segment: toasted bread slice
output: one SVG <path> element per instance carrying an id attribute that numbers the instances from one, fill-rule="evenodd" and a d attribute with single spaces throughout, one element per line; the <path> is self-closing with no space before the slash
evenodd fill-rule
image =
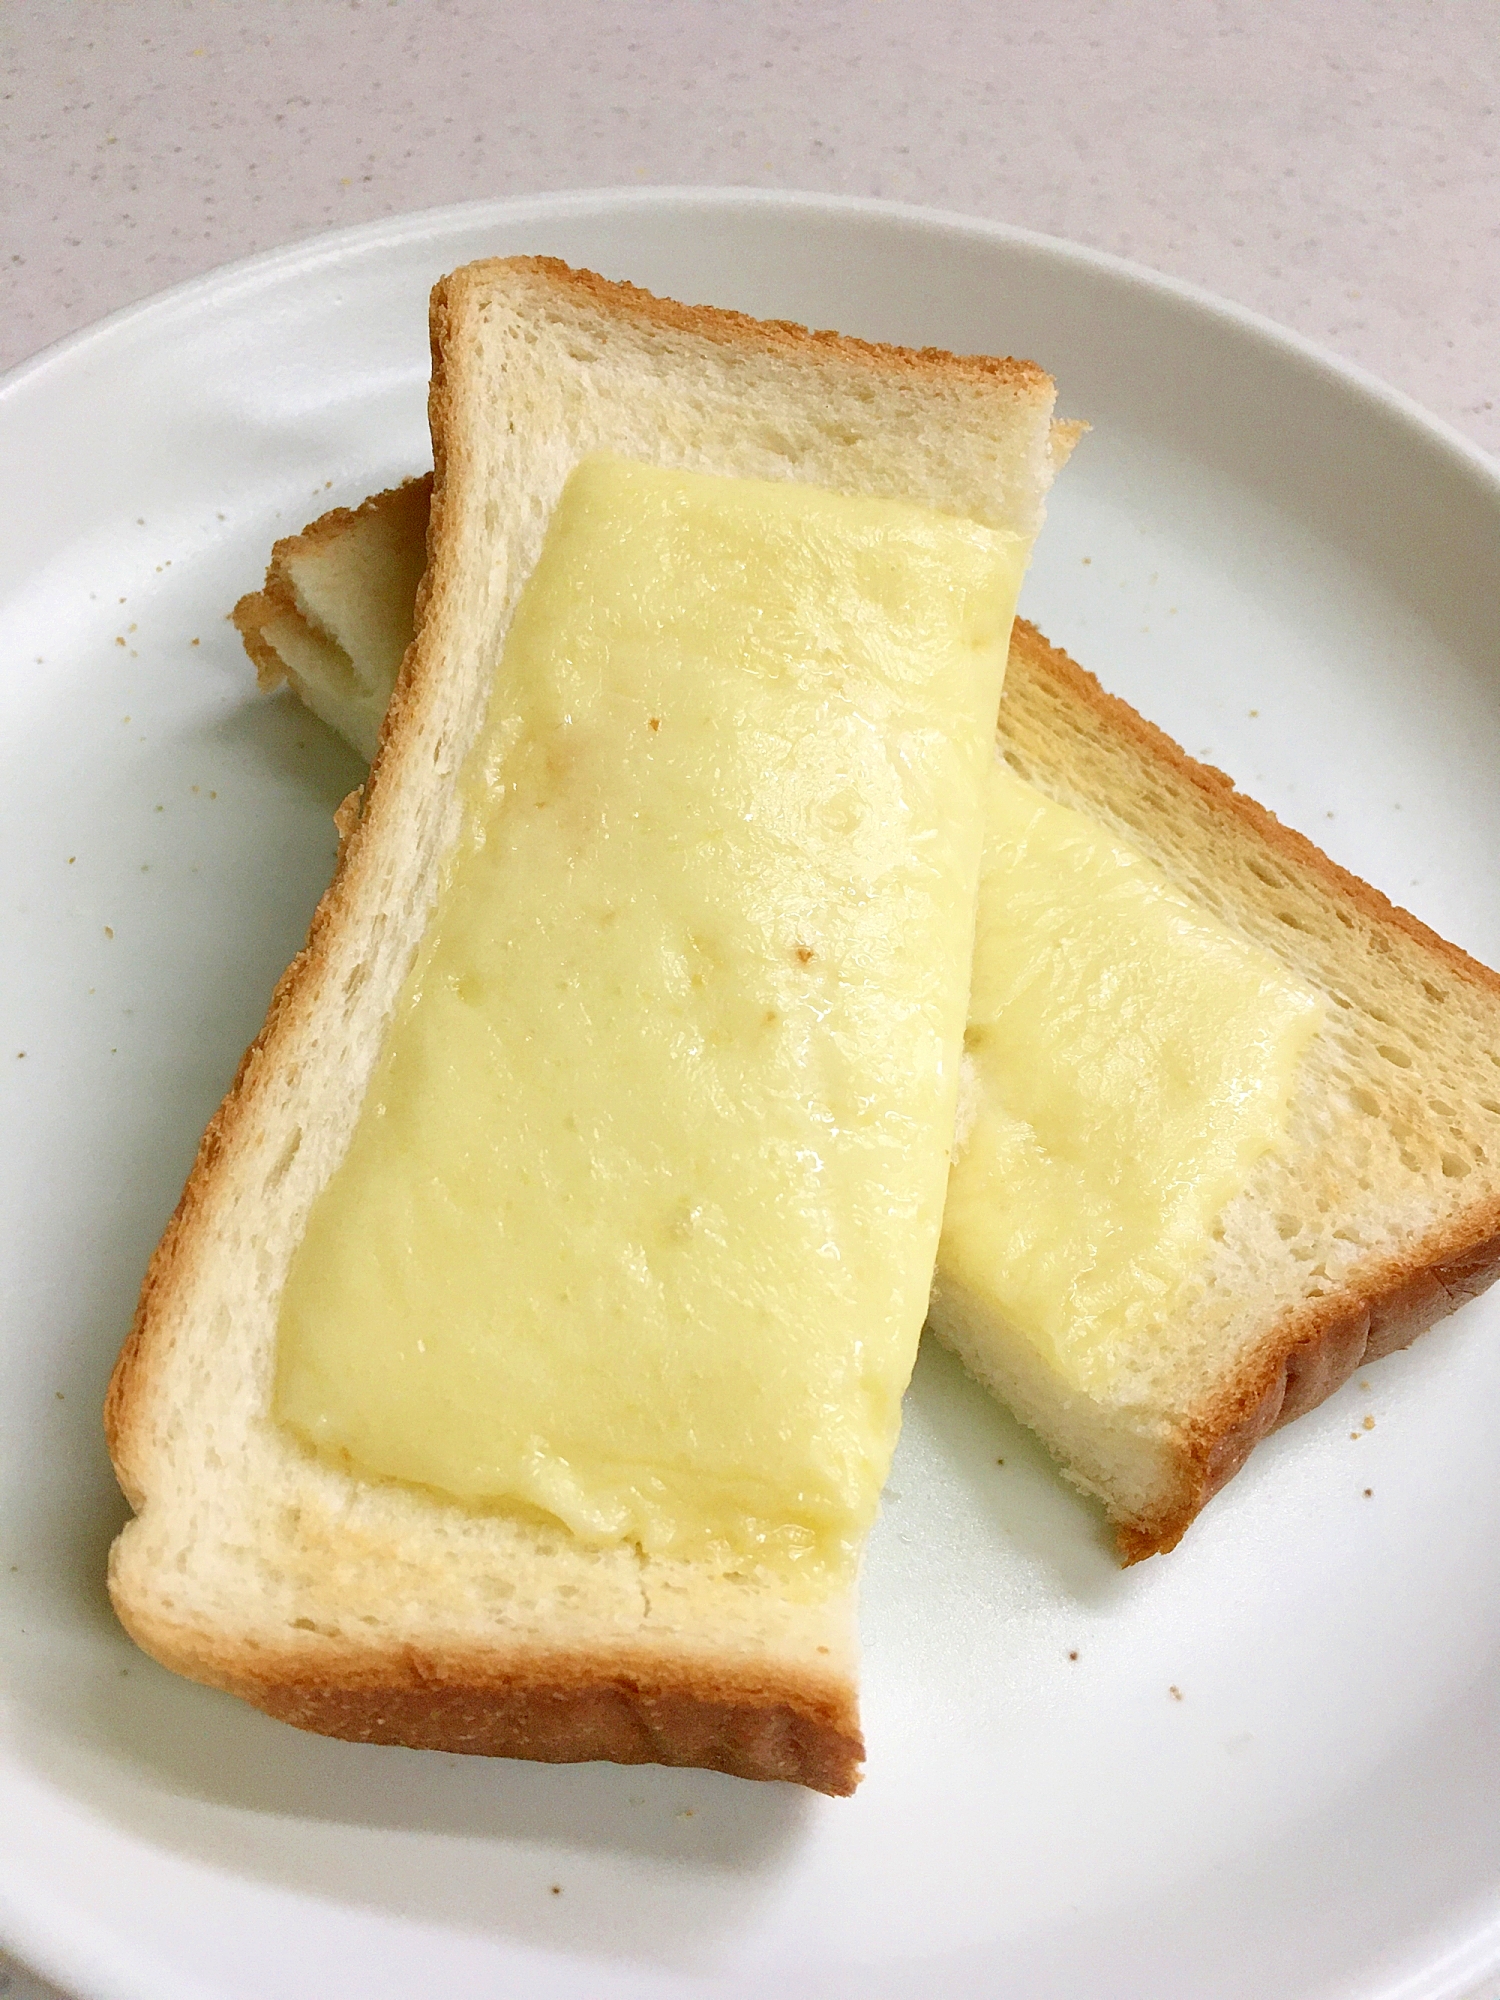
<path id="1" fill-rule="evenodd" d="M 299 534 L 276 542 L 262 590 L 243 597 L 231 613 L 265 691 L 287 682 L 304 704 L 346 739 L 367 762 L 373 759 L 391 690 L 413 633 L 417 592 L 426 566 L 426 534 L 431 498 L 430 474 L 374 496 L 356 509 L 334 508 Z"/>
<path id="2" fill-rule="evenodd" d="M 1082 1395 L 1000 1318 L 992 1300 L 957 1286 L 940 1256 L 930 1324 L 986 1386 L 1037 1431 L 1075 1482 L 1105 1501 L 1127 1561 L 1168 1549 L 1268 1431 L 1313 1407 L 1368 1361 L 1408 1342 L 1494 1279 L 1500 1245 L 1500 981 L 1234 790 L 1227 777 L 1194 761 L 1023 621 L 1016 623 L 1000 723 L 1002 752 L 1039 789 L 1112 827 L 1228 927 L 1263 946 L 1332 1004 L 1305 1064 L 1285 1146 L 1264 1160 L 1223 1219 L 1221 1241 L 1170 1317 L 1148 1328 L 1111 1394 Z M 330 628 L 356 642 L 357 606 L 329 605 Z M 363 510 L 339 529 L 350 543 L 370 532 Z"/>
<path id="3" fill-rule="evenodd" d="M 297 1725 L 366 1740 L 541 1758 L 690 1763 L 847 1793 L 859 1776 L 854 1597 L 847 1580 L 810 1594 L 768 1570 L 738 1574 L 620 1546 L 590 1547 L 541 1520 L 452 1505 L 418 1488 L 350 1475 L 299 1445 L 269 1414 L 281 1288 L 312 1204 L 343 1155 L 458 824 L 457 776 L 483 719 L 492 666 L 566 477 L 583 456 L 600 448 L 663 465 L 906 498 L 1030 537 L 1058 456 L 1051 380 L 1030 364 L 886 348 L 669 303 L 542 259 L 473 265 L 433 293 L 433 514 L 415 634 L 383 725 L 358 824 L 350 823 L 335 879 L 217 1116 L 151 1267 L 107 1400 L 110 1451 L 136 1515 L 114 1546 L 109 1581 L 118 1614 L 143 1647 L 176 1670 L 235 1692 Z M 400 492 L 345 518 L 320 542 L 374 547 L 409 502 Z M 332 621 L 324 605 L 320 631 L 364 669 L 357 617 Z"/>
<path id="4" fill-rule="evenodd" d="M 1407 1343 L 1486 1286 L 1500 1267 L 1500 980 L 1234 789 L 1227 776 L 1194 760 L 1037 633 L 1017 622 L 1001 715 L 1001 749 L 1014 768 L 1041 790 L 1112 828 L 1230 930 L 1262 947 L 1328 1002 L 1324 1022 L 1301 1063 L 1284 1143 L 1263 1156 L 1221 1218 L 1213 1250 L 1164 1316 L 1143 1326 L 1108 1394 L 1079 1394 L 997 1318 L 992 1303 L 958 1289 L 940 1261 L 930 1323 L 969 1368 L 1041 1435 L 1077 1483 L 1105 1499 L 1127 1561 L 1168 1549 L 1267 1432 L 1316 1405 L 1366 1362 Z"/>

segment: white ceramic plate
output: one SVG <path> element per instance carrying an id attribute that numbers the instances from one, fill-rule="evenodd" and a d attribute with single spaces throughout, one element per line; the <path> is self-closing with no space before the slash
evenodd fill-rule
<path id="1" fill-rule="evenodd" d="M 668 292 L 899 341 L 1037 355 L 1095 429 L 1057 489 L 1023 608 L 1113 686 L 1333 852 L 1482 957 L 1500 960 L 1500 480 L 1489 462 L 1395 397 L 1247 316 L 1110 260 L 999 228 L 872 204 L 774 196 L 613 193 L 465 208 L 338 236 L 186 286 L 48 354 L 0 388 L 0 754 L 5 1395 L 0 1400 L 0 1920 L 17 1950 L 76 1992 L 102 1996 L 579 1996 L 1004 1996 L 1021 2000 L 1432 2000 L 1492 1992 L 1500 1955 L 1499 1311 L 1480 1301 L 1266 1446 L 1173 1555 L 1121 1574 L 1094 1511 L 941 1353 L 924 1353 L 863 1592 L 868 1779 L 847 1803 L 700 1773 L 495 1763 L 313 1740 L 156 1669 L 116 1629 L 102 1589 L 105 1550 L 122 1514 L 100 1438 L 98 1405 L 141 1273 L 210 1114 L 330 871 L 333 806 L 358 775 L 349 753 L 284 699 L 259 699 L 224 612 L 259 576 L 271 538 L 424 464 L 425 290 L 438 273 L 482 252 L 547 250 Z"/>

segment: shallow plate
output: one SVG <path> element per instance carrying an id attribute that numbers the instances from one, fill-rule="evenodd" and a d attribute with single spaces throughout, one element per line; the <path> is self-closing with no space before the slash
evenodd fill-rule
<path id="1" fill-rule="evenodd" d="M 3 889 L 4 1397 L 0 1402 L 0 1919 L 18 1950 L 78 1992 L 103 1996 L 786 1996 L 1015 1996 L 1015 2000 L 1453 2000 L 1500 1967 L 1500 1451 L 1500 1314 L 1480 1301 L 1266 1446 L 1175 1554 L 1120 1573 L 1095 1512 L 940 1352 L 924 1353 L 863 1592 L 869 1777 L 848 1803 L 692 1772 L 494 1763 L 317 1741 L 159 1671 L 113 1625 L 101 1581 L 120 1514 L 97 1409 L 141 1272 L 211 1113 L 330 872 L 333 806 L 359 775 L 350 754 L 285 699 L 259 699 L 224 612 L 259 577 L 271 538 L 424 464 L 425 290 L 438 273 L 480 253 L 542 249 L 669 292 L 893 340 L 1037 355 L 1095 428 L 1057 489 L 1023 608 L 1110 684 L 1364 874 L 1484 958 L 1500 959 L 1500 481 L 1487 461 L 1394 397 L 1249 317 L 1109 260 L 998 228 L 876 205 L 774 196 L 629 193 L 477 206 L 342 235 L 190 285 L 47 354 L 0 389 Z"/>

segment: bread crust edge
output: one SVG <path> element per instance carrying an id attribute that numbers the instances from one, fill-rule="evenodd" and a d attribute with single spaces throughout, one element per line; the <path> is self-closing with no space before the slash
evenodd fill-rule
<path id="1" fill-rule="evenodd" d="M 1321 1299 L 1311 1300 L 1279 1320 L 1221 1385 L 1182 1418 L 1176 1444 L 1180 1477 L 1170 1498 L 1150 1517 L 1113 1521 L 1120 1557 L 1126 1565 L 1173 1549 L 1206 1503 L 1235 1475 L 1264 1436 L 1320 1404 L 1368 1362 L 1410 1344 L 1443 1317 L 1485 1290 L 1500 1274 L 1500 1203 L 1491 1199 L 1419 1242 L 1407 1254 L 1370 1265 Z M 1228 775 L 1193 758 L 1025 620 L 1017 619 L 1013 640 L 1032 671 L 1065 688 L 1067 695 L 1157 762 L 1167 764 L 1212 803 L 1297 867 L 1318 876 L 1373 920 L 1399 930 L 1437 959 L 1445 971 L 1483 987 L 1500 1002 L 1500 976 L 1443 938 L 1235 787 Z"/>
<path id="2" fill-rule="evenodd" d="M 1445 1316 L 1479 1295 L 1500 1275 L 1500 1203 L 1493 1203 L 1469 1222 L 1428 1240 L 1408 1257 L 1389 1261 L 1356 1284 L 1348 1284 L 1283 1319 L 1225 1383 L 1186 1418 L 1180 1444 L 1181 1479 L 1172 1504 L 1148 1521 L 1115 1522 L 1118 1551 L 1125 1565 L 1174 1548 L 1203 1507 L 1243 1466 L 1256 1445 L 1273 1431 L 1318 1406 L 1366 1364 L 1409 1345 Z"/>
<path id="3" fill-rule="evenodd" d="M 600 310 L 613 318 L 634 319 L 658 330 L 693 336 L 724 347 L 755 348 L 767 353 L 815 350 L 856 366 L 941 379 L 1007 386 L 1019 397 L 1038 396 L 1050 401 L 1056 389 L 1052 376 L 1037 363 L 1023 358 L 978 354 L 958 355 L 937 347 L 916 348 L 864 340 L 831 330 L 815 330 L 795 321 L 755 318 L 740 312 L 708 305 L 688 305 L 545 255 L 479 259 L 451 274 L 442 284 L 483 285 L 489 272 L 500 268 L 537 278 L 574 302 Z M 1068 451 L 1086 426 L 1064 425 Z"/>
<path id="4" fill-rule="evenodd" d="M 280 1650 L 183 1625 L 116 1590 L 112 1563 L 111 1598 L 130 1637 L 160 1664 L 190 1680 L 231 1694 L 295 1728 L 348 1741 L 554 1763 L 603 1762 L 711 1769 L 758 1782 L 792 1782 L 832 1797 L 850 1796 L 859 1783 L 865 1752 L 851 1683 L 831 1673 L 825 1685 L 797 1677 L 627 1647 L 595 1654 L 443 1647 L 360 1650 L 337 1636 L 309 1635 L 306 1645 Z"/>

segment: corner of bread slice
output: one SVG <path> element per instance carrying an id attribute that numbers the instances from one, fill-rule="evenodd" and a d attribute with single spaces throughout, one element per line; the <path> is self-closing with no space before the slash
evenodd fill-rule
<path id="1" fill-rule="evenodd" d="M 360 811 L 308 936 L 204 1141 L 179 1207 L 157 1251 L 109 1396 L 108 1429 L 121 1483 L 137 1512 L 113 1552 L 110 1589 L 124 1623 L 164 1663 L 307 1728 L 371 1740 L 552 1759 L 661 1759 L 848 1792 L 862 1755 L 855 1697 L 854 1590 L 587 1548 L 553 1527 L 453 1506 L 412 1488 L 351 1477 L 307 1452 L 271 1416 L 280 1295 L 313 1202 L 343 1157 L 459 824 L 458 775 L 481 724 L 509 621 L 569 472 L 599 449 L 658 464 L 902 496 L 1030 536 L 1052 471 L 1052 383 L 1035 367 L 895 350 L 665 302 L 540 259 L 470 266 L 437 286 L 432 303 L 434 487 L 415 635 L 394 689 Z"/>
<path id="2" fill-rule="evenodd" d="M 1045 1440 L 1075 1484 L 1104 1500 L 1126 1562 L 1168 1550 L 1268 1432 L 1314 1407 L 1365 1364 L 1408 1342 L 1490 1284 L 1500 1270 L 1500 977 L 1445 941 L 1191 757 L 1024 622 L 1016 622 L 999 745 L 1019 774 L 1048 794 L 1108 825 L 1228 928 L 1270 953 L 1325 1003 L 1322 1023 L 1301 1063 L 1282 1143 L 1260 1160 L 1222 1217 L 1214 1246 L 1164 1319 L 1144 1326 L 1110 1390 L 1086 1393 L 1065 1381 L 985 1305 L 939 1280 L 933 1324 L 970 1369 Z"/>
<path id="3" fill-rule="evenodd" d="M 265 693 L 286 682 L 304 705 L 345 738 L 367 760 L 373 756 L 389 692 L 413 632 L 413 607 L 425 559 L 425 533 L 432 478 L 426 474 L 372 496 L 355 509 L 336 507 L 274 545 L 262 589 L 241 597 L 230 615 Z"/>
<path id="4" fill-rule="evenodd" d="M 590 1548 L 556 1525 L 456 1506 L 420 1489 L 354 1477 L 318 1458 L 271 1416 L 277 1293 L 265 1276 L 284 1262 L 292 1213 L 276 1196 L 298 1174 L 299 1126 L 275 1125 L 269 1065 L 286 1058 L 275 1008 L 270 1030 L 249 1054 L 149 1270 L 135 1324 L 115 1367 L 106 1404 L 106 1434 L 121 1485 L 135 1513 L 111 1549 L 108 1586 L 117 1614 L 138 1645 L 172 1671 L 236 1695 L 293 1726 L 351 1740 L 529 1759 L 691 1765 L 843 1795 L 857 1785 L 861 1764 L 854 1593 L 848 1581 L 795 1583 L 778 1573 L 649 1558 L 633 1547 Z"/>
<path id="5" fill-rule="evenodd" d="M 864 1750 L 858 1724 L 852 1591 L 800 1595 L 776 1579 L 732 1578 L 620 1548 L 588 1549 L 560 1529 L 456 1508 L 422 1492 L 352 1480 L 314 1462 L 263 1420 L 242 1432 L 229 1410 L 204 1411 L 189 1436 L 154 1442 L 170 1453 L 110 1555 L 109 1590 L 120 1619 L 140 1646 L 172 1671 L 233 1694 L 292 1726 L 353 1741 L 548 1761 L 682 1764 L 845 1795 L 857 1785 Z"/>

